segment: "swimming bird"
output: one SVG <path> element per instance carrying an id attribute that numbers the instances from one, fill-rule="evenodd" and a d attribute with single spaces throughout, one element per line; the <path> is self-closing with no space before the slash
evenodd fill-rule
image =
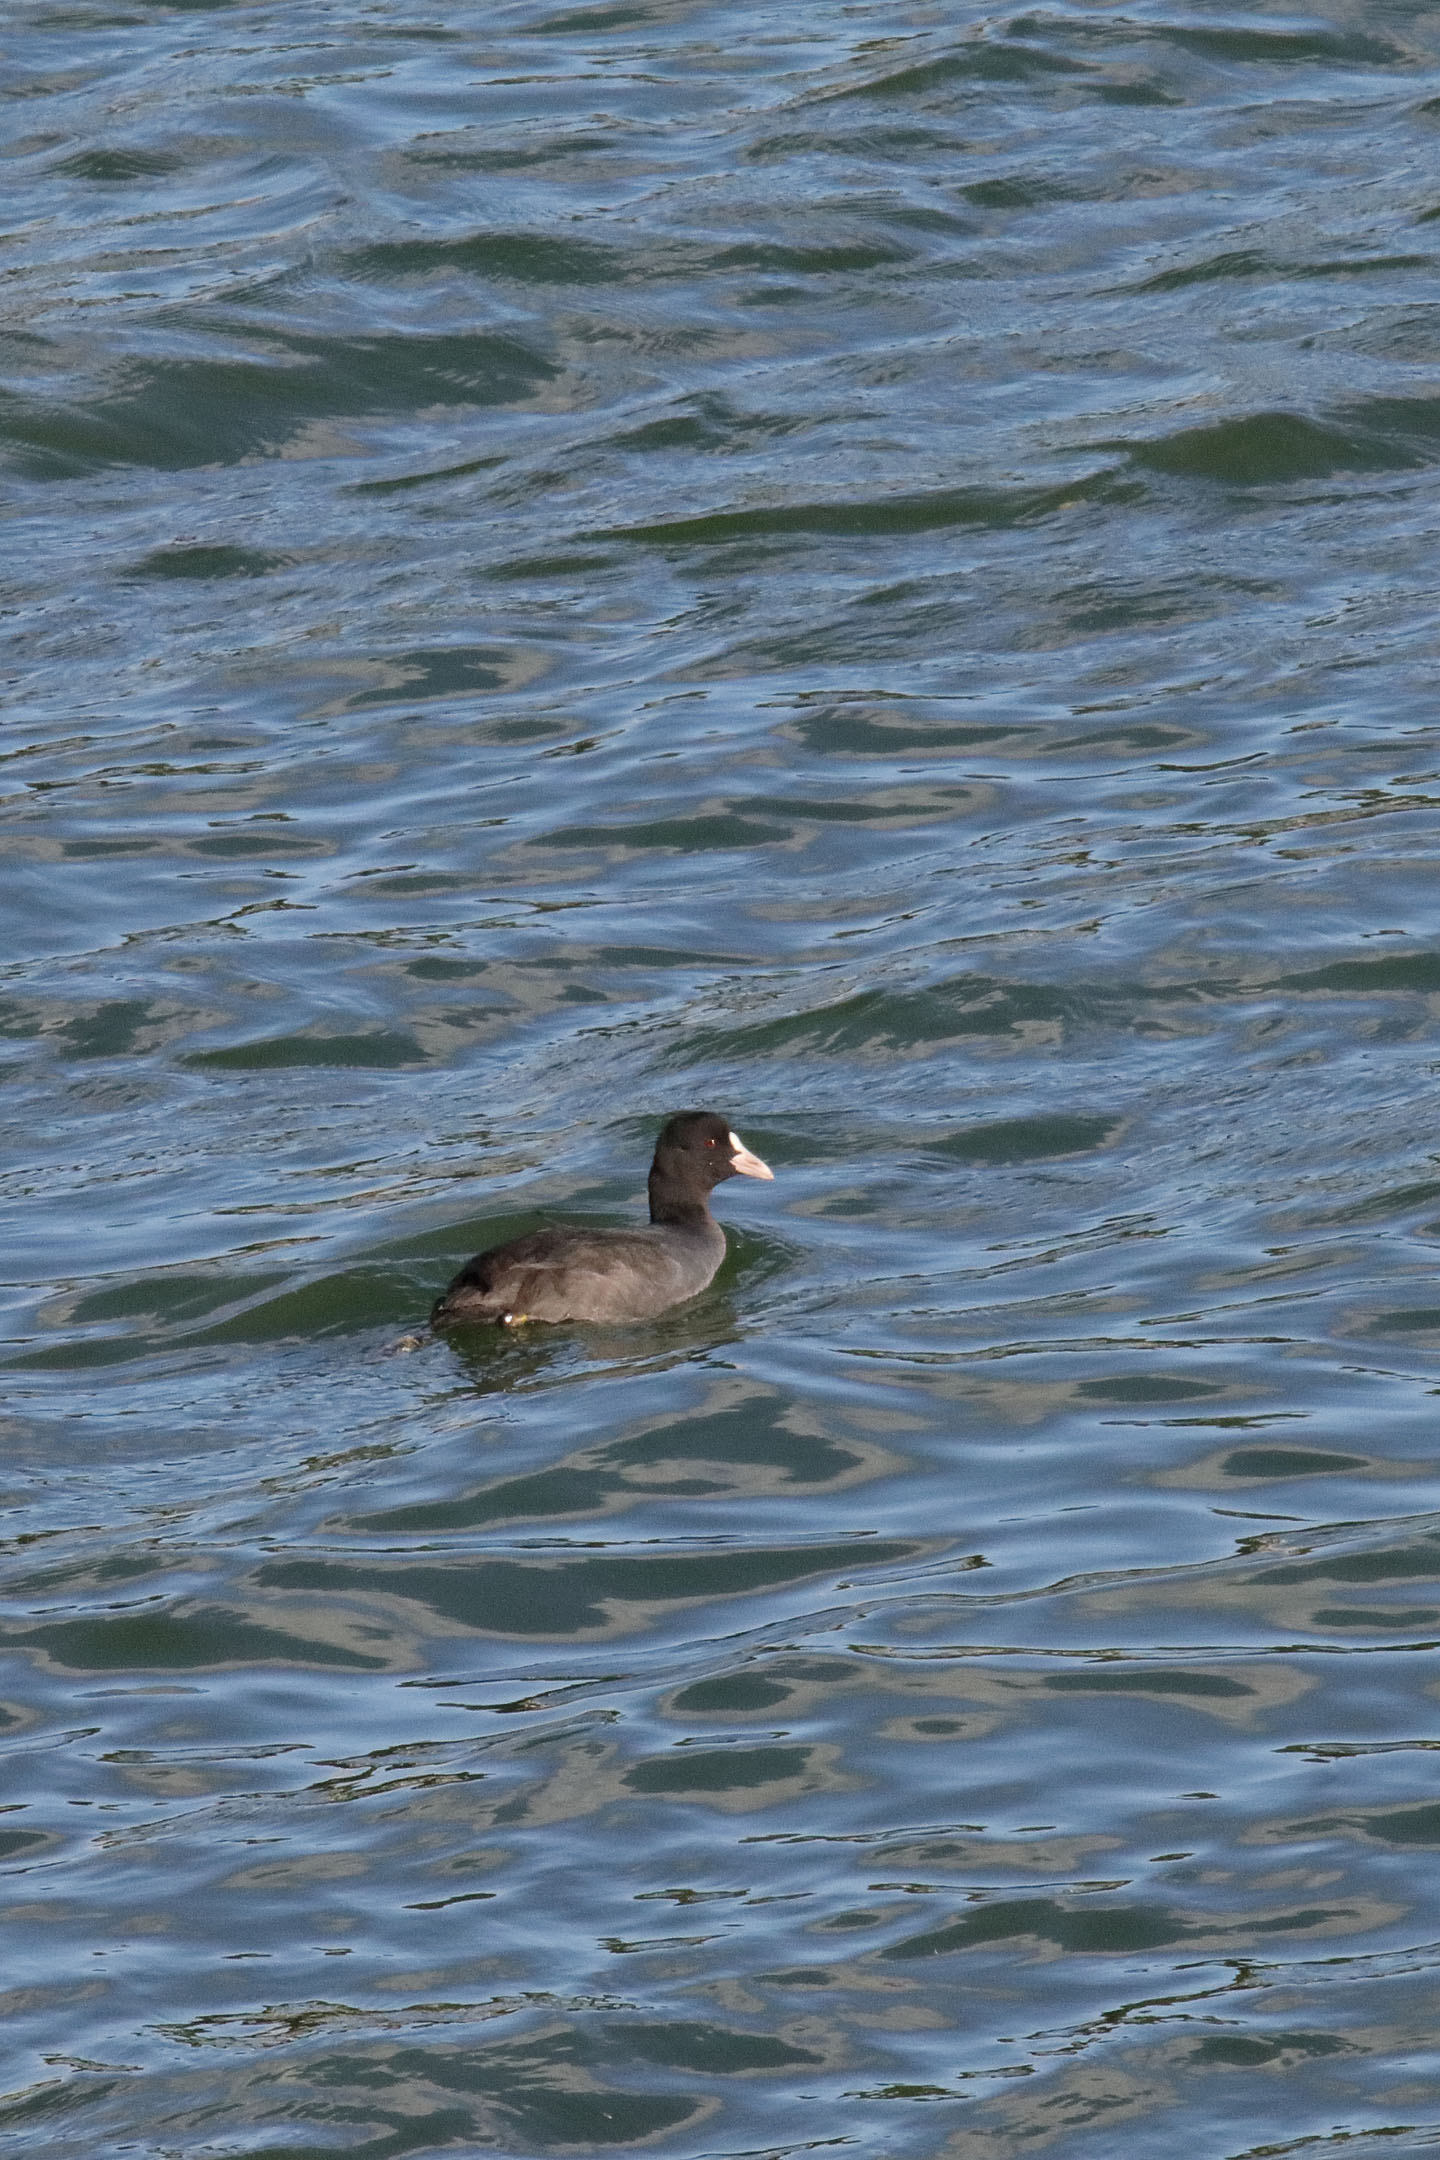
<path id="1" fill-rule="evenodd" d="M 715 1186 L 736 1174 L 770 1181 L 774 1172 L 742 1143 L 723 1116 L 698 1109 L 672 1116 L 660 1132 L 648 1181 L 650 1221 L 648 1226 L 620 1229 L 549 1226 L 480 1252 L 461 1269 L 432 1310 L 432 1327 L 493 1321 L 512 1328 L 526 1321 L 626 1322 L 649 1319 L 700 1292 L 710 1283 L 726 1253 L 725 1233 L 710 1211 L 709 1198 Z"/>

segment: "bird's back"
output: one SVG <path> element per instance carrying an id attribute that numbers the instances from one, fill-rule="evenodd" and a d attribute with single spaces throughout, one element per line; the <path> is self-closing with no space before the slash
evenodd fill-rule
<path id="1" fill-rule="evenodd" d="M 478 1254 L 459 1272 L 433 1310 L 433 1325 L 470 1321 L 620 1321 L 647 1319 L 707 1287 L 725 1254 L 724 1234 L 709 1217 L 699 1226 L 655 1225 L 621 1231 L 559 1227 L 538 1230 Z"/>

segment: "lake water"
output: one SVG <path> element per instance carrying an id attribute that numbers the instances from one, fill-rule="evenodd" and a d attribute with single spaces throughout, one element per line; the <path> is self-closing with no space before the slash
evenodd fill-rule
<path id="1" fill-rule="evenodd" d="M 1440 850 L 1440 8 L 1077 1 L 1022 14 L 884 4 L 11 0 L 3 42 L 3 1080 L 7 1117 L 0 1844 L 6 1878 L 0 2150 L 32 2160 L 603 2153 L 1067 2160 L 1399 2159 L 1440 2146 Z M 711 1291 L 648 1327 L 482 1332 L 395 1350 L 466 1255 L 541 1218 L 633 1220 L 660 1118 L 713 1105 L 777 1171 L 721 1191 L 731 1254 Z"/>

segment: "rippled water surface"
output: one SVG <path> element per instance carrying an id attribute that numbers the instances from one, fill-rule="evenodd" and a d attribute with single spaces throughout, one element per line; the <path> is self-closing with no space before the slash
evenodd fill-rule
<path id="1" fill-rule="evenodd" d="M 1165 2160 L 1299 2152 L 1392 2160 L 1440 2145 L 1440 1254 L 1437 511 L 1440 490 L 1440 8 L 1417 4 L 962 6 L 869 4 L 11 0 L 3 43 L 3 1065 L 8 1153 L 0 1712 L 5 2151 L 31 2159 L 595 2152 Z M 467 1254 L 542 1217 L 632 1219 L 661 1116 L 717 1106 L 777 1173 L 721 1192 L 731 1257 L 708 1293 L 647 1327 L 460 1333 L 397 1351 Z"/>

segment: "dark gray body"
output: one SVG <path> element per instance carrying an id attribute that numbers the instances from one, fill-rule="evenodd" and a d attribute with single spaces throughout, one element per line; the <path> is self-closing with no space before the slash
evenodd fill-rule
<path id="1" fill-rule="evenodd" d="M 523 1320 L 611 1322 L 648 1319 L 699 1293 L 711 1282 L 727 1251 L 723 1230 L 708 1212 L 703 1224 L 659 1225 L 623 1230 L 541 1229 L 479 1254 L 460 1271 L 435 1308 L 431 1324 L 495 1321 L 514 1324 Z"/>
<path id="2" fill-rule="evenodd" d="M 432 1326 L 478 1323 L 643 1321 L 697 1295 L 710 1283 L 726 1254 L 725 1234 L 710 1211 L 709 1196 L 715 1185 L 736 1174 L 769 1180 L 773 1175 L 716 1113 L 697 1110 L 672 1117 L 661 1131 L 649 1177 L 650 1224 L 615 1230 L 562 1227 L 541 1229 L 481 1252 L 458 1273 L 432 1311 Z"/>

